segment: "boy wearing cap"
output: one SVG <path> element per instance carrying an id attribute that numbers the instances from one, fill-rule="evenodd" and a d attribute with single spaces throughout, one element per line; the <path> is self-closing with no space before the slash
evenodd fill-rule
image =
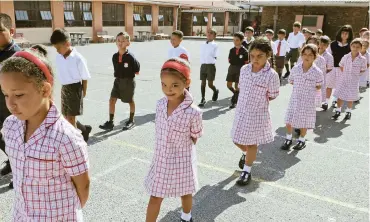
<path id="1" fill-rule="evenodd" d="M 207 41 L 201 45 L 200 56 L 201 67 L 200 70 L 201 90 L 202 98 L 199 107 L 204 107 L 206 102 L 205 95 L 207 80 L 209 88 L 213 91 L 212 101 L 217 101 L 218 97 L 219 91 L 214 85 L 214 83 L 216 72 L 216 67 L 215 65 L 218 54 L 218 46 L 215 42 L 216 34 L 217 33 L 215 29 L 210 29 L 207 33 Z"/>
<path id="2" fill-rule="evenodd" d="M 322 35 L 323 37 L 323 31 L 321 29 L 317 29 L 315 35 L 316 33 L 316 35 L 319 39 Z"/>

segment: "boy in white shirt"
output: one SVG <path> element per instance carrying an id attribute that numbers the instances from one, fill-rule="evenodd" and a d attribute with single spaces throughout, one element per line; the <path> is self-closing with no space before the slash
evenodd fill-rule
<path id="1" fill-rule="evenodd" d="M 301 23 L 296 21 L 293 25 L 293 32 L 290 33 L 287 41 L 289 45 L 290 49 L 289 53 L 286 56 L 286 62 L 285 67 L 287 71 L 283 78 L 287 78 L 290 74 L 289 67 L 289 60 L 290 62 L 290 67 L 293 68 L 299 57 L 300 50 L 305 42 L 305 36 L 300 32 L 301 28 Z"/>
<path id="2" fill-rule="evenodd" d="M 86 95 L 87 87 L 87 80 L 91 78 L 86 62 L 82 55 L 77 50 L 71 46 L 70 37 L 69 33 L 64 29 L 55 29 L 50 38 L 50 41 L 58 53 L 56 60 L 56 65 L 59 79 L 62 85 L 61 94 L 61 99 L 62 105 L 61 107 L 63 116 L 75 127 L 81 130 L 84 140 L 87 141 L 89 137 L 92 127 L 88 125 L 82 125 L 80 122 L 76 121 L 76 116 L 82 115 L 83 111 L 83 99 Z"/>
<path id="3" fill-rule="evenodd" d="M 217 33 L 215 29 L 210 29 L 207 33 L 207 42 L 201 45 L 200 56 L 201 67 L 200 70 L 201 90 L 202 98 L 199 107 L 204 107 L 204 106 L 206 102 L 205 97 L 205 93 L 207 81 L 208 79 L 208 85 L 213 91 L 212 101 L 217 101 L 218 97 L 219 91 L 213 84 L 215 79 L 216 71 L 216 67 L 215 65 L 218 53 L 218 46 L 215 42 L 214 40 L 216 37 L 216 33 Z"/>
<path id="4" fill-rule="evenodd" d="M 190 58 L 189 52 L 181 45 L 181 43 L 183 39 L 183 32 L 179 30 L 175 30 L 177 31 L 172 32 L 170 41 L 172 46 L 168 51 L 168 58 L 180 57 L 180 55 L 185 54 L 189 60 Z"/>
<path id="5" fill-rule="evenodd" d="M 274 31 L 272 29 L 268 29 L 265 31 L 265 35 L 270 42 L 271 47 L 273 50 L 273 55 L 272 54 L 268 61 L 271 65 L 271 67 L 275 68 L 275 54 L 276 52 L 274 50 L 275 50 L 273 38 L 274 36 Z"/>
<path id="6" fill-rule="evenodd" d="M 285 39 L 286 35 L 286 31 L 284 29 L 280 29 L 278 32 L 278 40 L 275 41 L 273 51 L 275 56 L 276 66 L 276 70 L 279 76 L 280 81 L 281 83 L 282 70 L 283 72 L 285 61 L 285 57 L 290 50 L 288 42 Z"/>

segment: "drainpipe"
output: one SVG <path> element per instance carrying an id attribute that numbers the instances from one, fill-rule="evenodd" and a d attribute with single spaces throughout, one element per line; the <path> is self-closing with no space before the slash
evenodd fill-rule
<path id="1" fill-rule="evenodd" d="M 274 33 L 277 33 L 277 29 L 276 31 L 277 26 L 278 14 L 278 6 L 276 6 L 275 11 L 275 13 L 273 17 L 274 22 L 274 26 L 273 27 Z"/>
<path id="2" fill-rule="evenodd" d="M 178 12 L 179 14 L 179 10 L 181 6 L 181 4 L 179 4 L 177 10 L 177 17 L 175 21 L 175 24 L 176 30 L 179 30 L 178 25 L 178 20 L 179 16 Z"/>

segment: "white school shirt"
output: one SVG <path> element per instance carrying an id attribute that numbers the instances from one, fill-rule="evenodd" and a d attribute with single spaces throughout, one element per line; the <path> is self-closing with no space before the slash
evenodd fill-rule
<path id="1" fill-rule="evenodd" d="M 86 62 L 82 55 L 75 49 L 77 48 L 73 48 L 72 51 L 68 57 L 64 58 L 64 56 L 60 54 L 57 55 L 56 60 L 56 64 L 58 76 L 60 81 L 62 85 L 67 85 L 80 82 L 83 80 L 87 80 L 91 78 Z"/>
<path id="2" fill-rule="evenodd" d="M 273 51 L 273 55 L 274 55 L 278 52 L 276 51 L 275 50 L 275 45 L 274 41 L 271 40 L 270 43 L 271 47 Z"/>
<path id="3" fill-rule="evenodd" d="M 295 35 L 294 36 L 294 32 L 291 32 L 288 37 L 287 42 L 289 43 L 289 47 L 292 48 L 298 48 L 302 47 L 302 46 L 306 41 L 303 34 L 300 32 L 299 32 Z"/>
<path id="4" fill-rule="evenodd" d="M 179 45 L 179 46 L 175 48 L 173 47 L 171 47 L 168 51 L 168 57 L 169 59 L 173 58 L 180 57 L 181 54 L 183 54 L 187 55 L 189 61 L 190 61 L 190 57 L 189 53 L 183 46 Z"/>
<path id="5" fill-rule="evenodd" d="M 277 51 L 280 40 L 276 40 L 274 43 L 274 55 L 279 56 L 286 56 L 286 55 L 290 50 L 290 48 L 288 43 L 284 38 L 281 42 L 280 51 L 279 55 L 277 55 Z"/>
<path id="6" fill-rule="evenodd" d="M 214 64 L 216 63 L 216 59 L 218 55 L 218 45 L 213 41 L 211 42 L 205 42 L 205 43 L 201 45 L 200 60 L 201 64 Z"/>

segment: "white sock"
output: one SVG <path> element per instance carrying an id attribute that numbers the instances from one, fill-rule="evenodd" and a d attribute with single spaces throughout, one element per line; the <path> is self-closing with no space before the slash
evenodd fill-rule
<path id="1" fill-rule="evenodd" d="M 347 112 L 351 113 L 352 109 L 347 107 L 346 112 Z"/>
<path id="2" fill-rule="evenodd" d="M 341 107 L 339 107 L 335 110 L 338 112 L 341 112 Z"/>
<path id="3" fill-rule="evenodd" d="M 244 164 L 243 171 L 245 171 L 249 173 L 251 172 L 251 167 Z"/>
<path id="4" fill-rule="evenodd" d="M 305 138 L 300 136 L 298 140 L 298 141 L 305 142 Z"/>
<path id="5" fill-rule="evenodd" d="M 186 221 L 190 221 L 191 217 L 191 212 L 187 213 L 184 213 L 182 210 L 181 215 L 181 219 Z"/>
<path id="6" fill-rule="evenodd" d="M 286 137 L 286 139 L 291 140 L 292 140 L 292 134 L 287 134 Z"/>

